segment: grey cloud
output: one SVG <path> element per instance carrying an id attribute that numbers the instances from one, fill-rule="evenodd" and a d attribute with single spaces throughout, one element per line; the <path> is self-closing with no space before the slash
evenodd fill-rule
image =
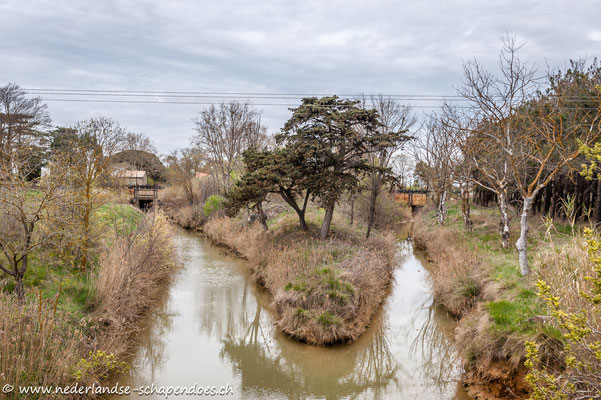
<path id="1" fill-rule="evenodd" d="M 563 67 L 569 58 L 599 56 L 601 33 L 598 23 L 599 7 L 595 1 L 564 2 L 560 1 L 457 1 L 451 2 L 429 1 L 411 2 L 389 1 L 313 1 L 295 2 L 273 1 L 98 1 L 94 2 L 5 0 L 0 5 L 0 53 L 0 83 L 14 81 L 26 87 L 60 88 L 293 93 L 353 93 L 452 94 L 453 88 L 461 79 L 461 61 L 475 57 L 491 68 L 495 67 L 501 36 L 507 32 L 526 42 L 522 56 L 543 65 Z M 108 115 L 135 131 L 144 131 L 153 138 L 162 152 L 186 145 L 192 132 L 192 120 L 202 105 L 60 103 L 50 101 L 49 106 L 55 123 L 67 125 L 94 115 Z M 290 113 L 285 107 L 264 107 L 263 119 L 271 131 L 277 131 Z"/>

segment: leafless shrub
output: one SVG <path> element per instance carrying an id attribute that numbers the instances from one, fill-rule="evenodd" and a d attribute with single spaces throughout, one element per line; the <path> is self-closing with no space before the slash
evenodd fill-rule
<path id="1" fill-rule="evenodd" d="M 406 222 L 411 219 L 411 209 L 396 202 L 394 195 L 387 192 L 381 192 L 377 198 L 374 219 L 374 227 L 382 231 L 399 229 Z M 355 212 L 356 212 L 356 220 L 368 222 L 370 211 L 370 199 L 369 194 L 365 193 L 356 198 Z"/>

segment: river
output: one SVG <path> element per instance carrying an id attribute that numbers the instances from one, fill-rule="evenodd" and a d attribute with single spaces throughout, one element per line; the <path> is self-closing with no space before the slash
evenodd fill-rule
<path id="1" fill-rule="evenodd" d="M 398 263 L 390 293 L 366 332 L 355 343 L 330 347 L 315 347 L 294 341 L 274 328 L 269 295 L 254 283 L 243 260 L 229 256 L 196 233 L 177 230 L 174 240 L 182 267 L 138 336 L 130 375 L 118 377 L 119 383 L 134 388 L 146 386 L 230 386 L 234 392 L 224 398 L 245 399 L 365 398 L 392 399 L 470 399 L 459 382 L 461 371 L 460 364 L 449 338 L 451 322 L 445 313 L 433 304 L 425 261 L 413 248 L 410 240 L 399 243 Z M 142 397 L 146 399 L 165 399 L 162 395 Z M 192 398 L 186 396 L 168 398 Z"/>

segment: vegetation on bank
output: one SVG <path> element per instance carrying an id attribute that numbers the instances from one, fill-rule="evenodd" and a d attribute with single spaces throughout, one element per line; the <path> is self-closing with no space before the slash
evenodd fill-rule
<path id="1" fill-rule="evenodd" d="M 144 135 L 128 133 L 114 121 L 103 117 L 80 122 L 71 128 L 59 127 L 50 131 L 50 118 L 40 98 L 28 98 L 24 90 L 13 84 L 0 87 L 0 102 L 4 111 L 0 117 L 0 134 L 3 138 L 0 153 L 0 379 L 15 388 L 15 392 L 3 394 L 4 398 L 52 398 L 60 395 L 37 394 L 21 395 L 18 388 L 28 386 L 86 386 L 104 381 L 111 373 L 126 371 L 127 365 L 124 360 L 140 319 L 168 281 L 174 266 L 170 238 L 170 227 L 161 212 L 144 213 L 123 202 L 123 190 L 116 188 L 113 157 L 119 152 L 124 155 L 121 162 L 130 158 L 127 152 L 141 145 L 148 147 L 150 142 Z M 95 393 L 88 393 L 74 398 L 95 397 Z"/>
<path id="2" fill-rule="evenodd" d="M 144 214 L 128 205 L 106 205 L 99 208 L 97 216 L 105 228 L 104 244 L 96 250 L 93 265 L 86 273 L 69 265 L 52 263 L 52 258 L 42 249 L 33 257 L 33 261 L 25 276 L 26 297 L 21 303 L 12 295 L 11 282 L 6 279 L 1 280 L 0 314 L 0 375 L 15 387 L 33 385 L 89 385 L 103 381 L 112 373 L 126 371 L 128 367 L 123 361 L 129 349 L 131 334 L 137 330 L 139 320 L 156 299 L 168 281 L 175 266 L 169 237 L 171 230 L 165 217 L 159 212 Z M 14 392 L 14 398 L 21 398 Z"/>
<path id="3" fill-rule="evenodd" d="M 513 249 L 503 249 L 498 237 L 497 210 L 479 206 L 472 207 L 473 232 L 465 231 L 459 204 L 451 203 L 445 226 L 438 225 L 435 211 L 422 213 L 416 220 L 415 241 L 417 247 L 426 251 L 432 260 L 432 274 L 435 300 L 456 317 L 458 322 L 454 332 L 456 343 L 465 363 L 468 384 L 473 393 L 499 397 L 534 395 L 532 383 L 549 388 L 549 378 L 562 374 L 563 378 L 556 381 L 569 386 L 571 380 L 564 378 L 572 368 L 566 360 L 566 354 L 580 361 L 586 352 L 575 350 L 571 333 L 565 328 L 570 324 L 558 317 L 561 312 L 587 316 L 584 320 L 596 327 L 590 330 L 586 342 L 591 343 L 598 339 L 599 309 L 580 294 L 583 289 L 593 287 L 595 282 L 588 278 L 598 276 L 579 227 L 564 223 L 532 218 L 530 223 L 534 228 L 531 233 L 529 245 L 534 249 L 533 274 L 526 278 L 520 274 Z M 511 225 L 510 235 L 519 235 L 519 226 Z M 551 298 L 558 302 L 557 309 L 549 308 Z M 555 398 L 552 391 L 547 390 L 546 395 L 538 398 Z M 535 364 L 535 379 L 531 376 Z M 589 380 L 588 385 L 597 385 Z"/>
<path id="4" fill-rule="evenodd" d="M 268 219 L 269 231 L 264 231 L 259 223 L 249 224 L 240 218 L 216 217 L 209 220 L 203 228 L 204 233 L 215 242 L 229 247 L 248 260 L 256 280 L 272 294 L 276 313 L 276 325 L 284 332 L 299 340 L 316 345 L 331 344 L 355 340 L 366 328 L 386 293 L 394 266 L 396 241 L 392 233 L 377 233 L 368 239 L 364 239 L 364 229 L 349 224 L 346 216 L 335 212 L 333 219 L 331 236 L 326 240 L 317 239 L 319 224 L 325 210 L 309 208 L 306 215 L 308 231 L 299 229 L 296 215 L 287 211 L 280 212 Z"/>

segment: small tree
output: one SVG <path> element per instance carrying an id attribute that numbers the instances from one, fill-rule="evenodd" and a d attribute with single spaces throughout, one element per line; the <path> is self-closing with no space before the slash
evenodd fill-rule
<path id="1" fill-rule="evenodd" d="M 439 121 L 436 115 L 433 115 L 428 122 L 425 129 L 416 139 L 414 146 L 414 156 L 418 164 L 416 169 L 420 174 L 422 178 L 434 192 L 434 197 L 437 209 L 437 219 L 440 226 L 445 223 L 447 213 L 446 202 L 452 182 L 453 172 L 458 164 L 459 156 L 458 148 L 455 142 L 455 137 L 449 127 Z"/>
<path id="2" fill-rule="evenodd" d="M 187 199 L 190 206 L 194 206 L 194 183 L 197 172 L 203 167 L 205 159 L 204 155 L 198 148 L 187 148 L 174 151 L 164 159 L 167 166 L 167 179 L 173 184 L 182 187 L 185 193 Z"/>
<path id="3" fill-rule="evenodd" d="M 29 175 L 22 175 L 29 179 L 40 176 L 41 161 L 43 157 L 41 150 L 46 138 L 46 130 L 50 125 L 51 121 L 46 106 L 39 97 L 28 97 L 25 91 L 18 84 L 10 83 L 0 88 L 0 163 L 12 163 L 12 169 L 17 167 L 26 169 Z"/>
<path id="4" fill-rule="evenodd" d="M 0 262 L 0 270 L 14 278 L 16 283 L 15 291 L 19 299 L 23 301 L 24 295 L 23 279 L 28 268 L 31 254 L 45 244 L 50 236 L 56 232 L 53 228 L 45 224 L 56 199 L 64 174 L 57 174 L 48 179 L 38 179 L 32 180 L 26 179 L 28 172 L 24 165 L 14 169 L 14 164 L 0 164 L 0 248 L 5 258 L 6 263 Z M 31 165 L 27 160 L 21 160 L 26 165 Z"/>
<path id="5" fill-rule="evenodd" d="M 464 64 L 464 82 L 457 92 L 468 101 L 468 114 L 459 119 L 448 118 L 446 120 L 450 127 L 469 133 L 469 139 L 464 141 L 462 145 L 463 152 L 473 165 L 481 178 L 474 182 L 496 194 L 500 213 L 499 231 L 503 248 L 509 247 L 509 214 L 508 191 L 513 179 L 512 162 L 515 152 L 515 133 L 520 121 L 520 108 L 527 100 L 531 99 L 536 88 L 535 69 L 532 65 L 520 62 L 517 53 L 520 47 L 516 45 L 515 40 L 508 37 L 503 39 L 503 47 L 499 57 L 500 76 L 496 76 L 482 67 L 477 61 L 471 61 Z"/>
<path id="6" fill-rule="evenodd" d="M 143 133 L 135 133 L 129 132 L 124 135 L 124 137 L 119 147 L 119 151 L 124 151 L 133 150 L 150 153 L 157 153 L 157 149 L 153 142 L 148 136 Z"/>
<path id="7" fill-rule="evenodd" d="M 116 122 L 106 118 L 95 118 L 77 123 L 62 139 L 66 141 L 62 150 L 58 150 L 55 156 L 54 165 L 59 168 L 66 168 L 69 186 L 73 192 L 72 209 L 78 237 L 78 246 L 81 252 L 80 269 L 86 270 L 89 260 L 89 252 L 93 239 L 98 233 L 92 219 L 94 212 L 102 202 L 101 193 L 98 189 L 100 185 L 108 180 L 109 167 L 113 156 L 118 150 L 125 133 L 123 129 Z"/>
<path id="8" fill-rule="evenodd" d="M 410 137 L 404 134 L 415 124 L 416 119 L 410 106 L 401 106 L 394 99 L 381 95 L 376 96 L 372 96 L 368 99 L 364 98 L 360 99 L 363 107 L 376 110 L 379 118 L 380 125 L 377 130 L 381 137 L 386 139 L 378 142 L 367 155 L 368 162 L 374 168 L 367 174 L 370 182 L 370 195 L 368 219 L 366 238 L 369 238 L 375 219 L 376 207 L 376 203 L 382 187 L 383 181 L 387 178 L 392 176 L 389 170 L 392 165 L 393 156 L 400 150 L 401 150 Z M 372 134 L 372 132 L 365 132 L 367 135 Z"/>
<path id="9" fill-rule="evenodd" d="M 262 208 L 262 204 L 270 193 L 278 194 L 294 209 L 298 216 L 300 227 L 304 232 L 308 230 L 305 218 L 305 213 L 312 190 L 310 186 L 312 182 L 313 171 L 303 154 L 294 152 L 289 149 L 281 148 L 271 151 L 267 150 L 259 151 L 252 148 L 242 153 L 246 172 L 230 191 L 227 195 L 230 209 L 237 211 L 243 206 L 251 206 L 256 208 L 264 228 L 268 227 L 264 221 L 265 217 Z M 299 205 L 299 198 L 303 201 Z"/>

